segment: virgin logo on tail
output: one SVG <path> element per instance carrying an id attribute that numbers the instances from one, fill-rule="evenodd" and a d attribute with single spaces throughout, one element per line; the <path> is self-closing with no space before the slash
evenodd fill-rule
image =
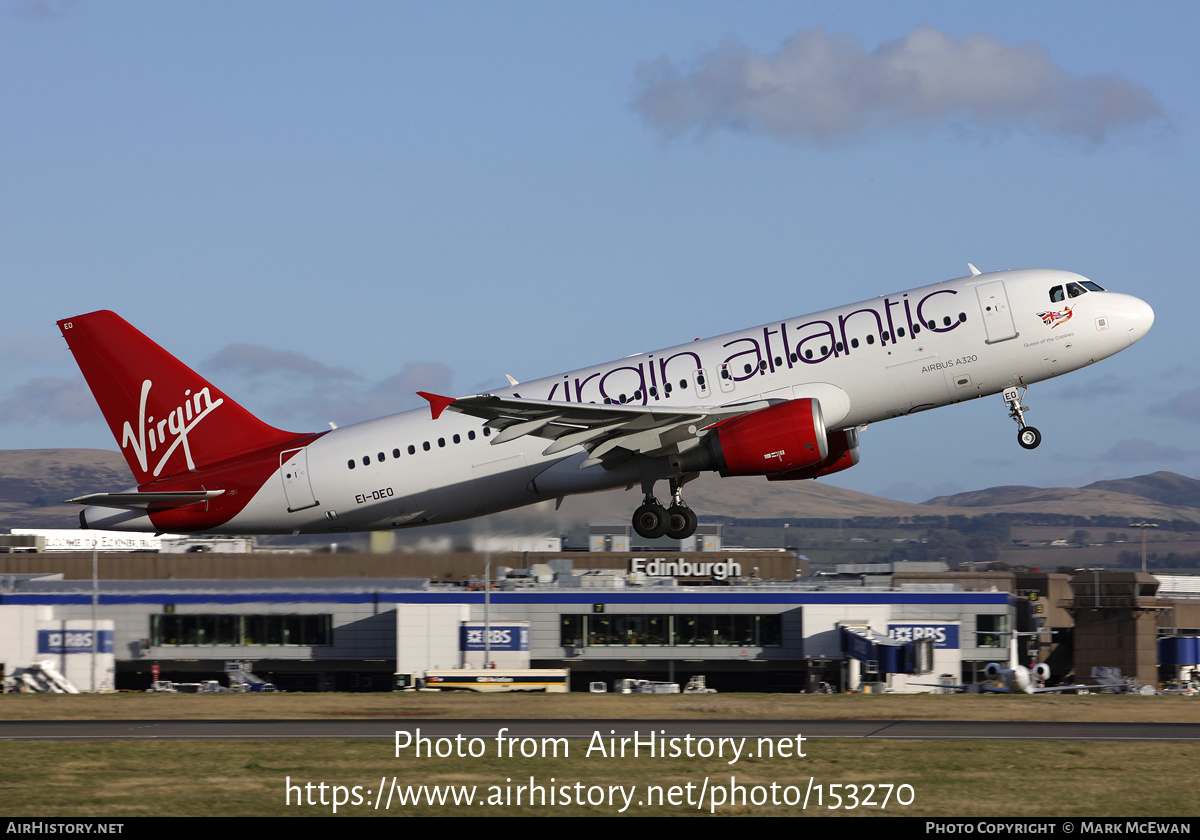
<path id="1" fill-rule="evenodd" d="M 153 385 L 152 380 L 143 380 L 141 389 L 138 424 L 136 437 L 129 421 L 124 422 L 121 444 L 122 448 L 132 447 L 143 473 L 147 470 L 147 444 L 151 453 L 157 452 L 160 446 L 169 443 L 152 471 L 152 476 L 158 476 L 175 450 L 182 446 L 189 470 L 195 470 L 195 465 L 186 436 L 198 425 L 201 420 L 224 402 L 223 398 L 219 398 L 214 402 L 207 387 L 200 389 L 194 394 L 189 390 L 185 391 L 183 404 L 169 411 L 167 417 L 158 419 L 146 416 L 146 407 L 149 393 Z"/>

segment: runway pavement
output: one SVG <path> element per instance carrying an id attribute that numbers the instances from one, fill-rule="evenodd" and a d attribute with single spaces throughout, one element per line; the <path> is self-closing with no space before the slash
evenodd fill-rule
<path id="1" fill-rule="evenodd" d="M 755 737 L 792 738 L 801 733 L 805 738 L 1043 740 L 1161 740 L 1200 741 L 1200 723 L 879 720 L 555 720 L 413 719 L 412 718 L 361 720 L 106 720 L 0 721 L 0 740 L 147 739 L 216 739 L 239 740 L 289 738 L 395 738 L 398 730 L 425 738 L 495 738 L 503 730 L 504 738 L 591 738 L 597 731 L 604 737 L 647 737 L 650 732 L 667 737 Z"/>

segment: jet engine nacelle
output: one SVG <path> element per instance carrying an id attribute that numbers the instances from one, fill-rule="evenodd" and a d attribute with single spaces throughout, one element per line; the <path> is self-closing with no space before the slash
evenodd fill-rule
<path id="1" fill-rule="evenodd" d="M 718 424 L 710 433 L 709 440 L 715 466 L 723 476 L 775 475 L 821 465 L 829 456 L 829 445 L 818 399 L 804 398 L 780 403 Z"/>
<path id="2" fill-rule="evenodd" d="M 769 481 L 807 479 L 813 479 L 844 470 L 857 464 L 860 458 L 857 430 L 852 428 L 827 433 L 828 455 L 823 461 L 810 467 L 768 475 Z"/>
<path id="3" fill-rule="evenodd" d="M 1038 663 L 1031 668 L 1027 669 L 1027 673 L 1034 678 L 1040 681 L 1045 681 L 1049 679 L 1051 675 L 1049 667 L 1046 663 Z M 1011 671 L 998 663 L 990 663 L 986 666 L 985 673 L 989 679 L 999 679 Z"/>

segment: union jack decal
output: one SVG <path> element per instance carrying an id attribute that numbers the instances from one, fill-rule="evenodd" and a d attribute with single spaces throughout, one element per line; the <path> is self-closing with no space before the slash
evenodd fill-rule
<path id="1" fill-rule="evenodd" d="M 1038 317 L 1042 319 L 1044 324 L 1052 329 L 1069 320 L 1073 314 L 1071 307 L 1066 307 L 1062 312 L 1047 311 L 1038 313 Z"/>

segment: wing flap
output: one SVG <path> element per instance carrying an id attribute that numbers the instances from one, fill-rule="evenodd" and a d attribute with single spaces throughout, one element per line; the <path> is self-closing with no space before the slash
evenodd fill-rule
<path id="1" fill-rule="evenodd" d="M 773 401 L 763 400 L 730 406 L 666 408 L 630 405 L 556 402 L 485 394 L 454 399 L 422 394 L 434 405 L 440 405 L 449 410 L 483 419 L 487 427 L 501 432 L 491 443 L 496 446 L 528 435 L 553 441 L 542 453 L 548 456 L 579 445 L 590 454 L 580 468 L 597 465 L 610 460 L 624 450 L 632 454 L 665 455 L 684 450 L 695 444 L 703 431 L 722 421 L 767 407 Z"/>

